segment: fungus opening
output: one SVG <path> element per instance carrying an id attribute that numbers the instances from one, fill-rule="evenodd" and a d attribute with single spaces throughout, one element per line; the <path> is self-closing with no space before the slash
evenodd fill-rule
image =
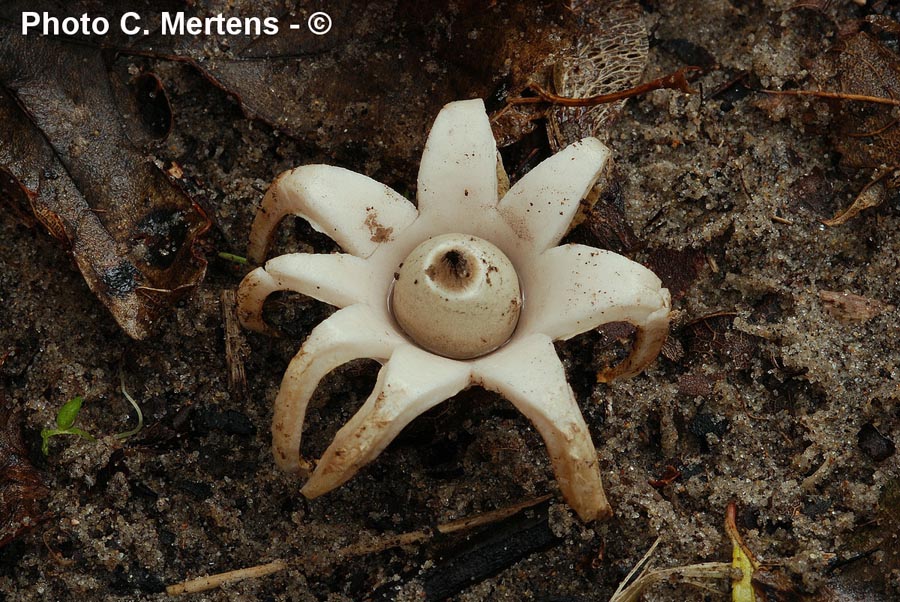
<path id="1" fill-rule="evenodd" d="M 390 301 L 391 310 L 402 330 L 417 344 L 431 352 L 455 359 L 471 359 L 488 353 L 503 345 L 515 330 L 523 303 L 517 274 L 511 262 L 496 246 L 480 238 L 461 234 L 448 234 L 427 240 L 414 249 L 399 266 Z"/>
<path id="2" fill-rule="evenodd" d="M 442 253 L 439 258 L 426 268 L 425 275 L 439 287 L 451 291 L 461 291 L 472 285 L 477 283 L 477 274 L 470 268 L 473 264 L 477 265 L 475 258 L 470 256 L 464 249 L 453 248 Z"/>

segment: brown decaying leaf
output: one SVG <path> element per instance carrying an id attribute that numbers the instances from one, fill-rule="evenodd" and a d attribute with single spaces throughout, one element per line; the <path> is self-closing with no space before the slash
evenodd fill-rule
<path id="1" fill-rule="evenodd" d="M 46 518 L 41 502 L 48 495 L 48 491 L 42 480 L 40 473 L 30 464 L 21 434 L 18 412 L 13 411 L 11 404 L 0 391 L 0 548 L 32 528 Z"/>
<path id="2" fill-rule="evenodd" d="M 872 181 L 859 193 L 851 205 L 823 223 L 833 226 L 844 224 L 865 209 L 880 205 L 886 197 L 888 189 L 896 187 L 896 182 L 888 177 L 900 167 L 900 120 L 896 116 L 896 108 L 890 105 L 850 100 L 842 100 L 835 121 L 838 126 L 833 135 L 835 148 L 842 154 L 842 163 L 850 168 L 875 170 Z M 834 60 L 837 92 L 893 100 L 900 98 L 900 57 L 869 34 L 861 32 L 839 42 Z"/>
<path id="3" fill-rule="evenodd" d="M 648 251 L 647 266 L 662 279 L 663 284 L 669 291 L 673 300 L 682 298 L 699 276 L 702 269 L 707 263 L 705 254 L 701 251 L 693 249 L 678 250 L 662 247 Z"/>
<path id="4" fill-rule="evenodd" d="M 836 122 L 839 128 L 834 135 L 835 146 L 843 154 L 842 161 L 848 167 L 878 169 L 886 165 L 895 165 L 900 155 L 900 128 L 891 106 L 862 102 L 846 101 L 841 103 L 841 110 Z M 837 72 L 836 81 L 839 92 L 888 99 L 900 99 L 900 57 L 867 33 L 861 32 L 841 41 L 837 49 L 835 64 Z"/>
<path id="5" fill-rule="evenodd" d="M 849 321 L 867 321 L 881 314 L 895 309 L 892 305 L 876 300 L 845 291 L 841 292 L 822 290 L 818 293 L 827 311 L 839 319 Z"/>
<path id="6" fill-rule="evenodd" d="M 149 336 L 153 323 L 169 306 L 203 280 L 206 263 L 191 247 L 207 225 L 189 198 L 162 173 L 133 143 L 139 132 L 127 128 L 116 101 L 113 82 L 98 48 L 48 37 L 20 35 L 9 23 L 0 27 L 0 83 L 0 165 L 26 194 L 36 217 L 69 248 L 90 289 L 102 300 L 126 334 L 139 339 Z"/>

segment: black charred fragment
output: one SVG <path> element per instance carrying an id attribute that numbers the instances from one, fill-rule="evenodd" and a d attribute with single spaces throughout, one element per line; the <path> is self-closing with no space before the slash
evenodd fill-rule
<path id="1" fill-rule="evenodd" d="M 883 461 L 894 455 L 896 447 L 893 441 L 884 435 L 871 423 L 866 423 L 859 431 L 857 435 L 857 440 L 858 446 L 863 453 L 874 461 L 879 462 Z"/>
<path id="2" fill-rule="evenodd" d="M 534 553 L 548 549 L 559 541 L 550 530 L 546 515 L 528 519 L 520 519 L 511 524 L 502 524 L 488 533 L 485 539 L 463 550 L 457 555 L 428 572 L 422 579 L 427 602 L 438 602 L 494 575 Z"/>
<path id="3" fill-rule="evenodd" d="M 139 276 L 139 272 L 128 260 L 124 260 L 116 266 L 102 273 L 100 277 L 101 281 L 105 287 L 106 293 L 113 297 L 120 298 L 126 296 L 133 291 L 138 285 L 137 279 Z"/>
<path id="4" fill-rule="evenodd" d="M 422 575 L 416 575 L 415 579 L 423 584 L 426 602 L 440 602 L 500 572 L 532 554 L 549 549 L 560 541 L 550 530 L 546 507 L 542 505 L 542 511 L 535 517 L 517 516 L 493 525 L 476 537 L 469 540 L 448 559 L 435 562 L 436 566 Z M 396 583 L 375 590 L 366 600 L 392 600 Z"/>
<path id="5" fill-rule="evenodd" d="M 720 438 L 728 432 L 730 425 L 730 421 L 726 418 L 717 416 L 707 412 L 698 412 L 689 425 L 689 431 L 699 439 L 700 449 L 707 454 L 710 450 L 708 435 L 713 435 Z"/>

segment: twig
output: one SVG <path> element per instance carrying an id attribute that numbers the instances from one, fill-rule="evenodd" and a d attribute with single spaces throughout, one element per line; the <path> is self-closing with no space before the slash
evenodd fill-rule
<path id="1" fill-rule="evenodd" d="M 894 106 L 900 106 L 900 100 L 889 98 L 847 93 L 828 91 L 802 90 L 779 90 L 757 89 L 757 92 L 773 95 L 804 96 L 864 102 Z"/>
<path id="2" fill-rule="evenodd" d="M 372 542 L 358 542 L 344 547 L 337 552 L 337 557 L 341 560 L 358 556 L 381 552 L 391 548 L 422 542 L 432 538 L 436 532 L 444 535 L 500 521 L 528 508 L 539 504 L 549 499 L 551 495 L 544 495 L 504 508 L 440 524 L 434 529 L 422 529 L 401 534 L 382 537 Z M 262 565 L 210 575 L 167 586 L 166 591 L 170 596 L 201 592 L 246 579 L 258 578 L 284 570 L 293 564 L 299 564 L 305 561 L 305 556 L 289 560 L 278 559 Z"/>
<path id="3" fill-rule="evenodd" d="M 279 559 L 269 563 L 248 568 L 202 577 L 166 587 L 166 592 L 171 596 L 192 593 L 198 593 L 219 587 L 226 584 L 253 578 L 257 578 L 278 572 L 288 568 L 288 564 L 283 560 Z"/>
<path id="4" fill-rule="evenodd" d="M 234 290 L 223 290 L 220 297 L 220 305 L 224 324 L 225 346 L 225 356 L 228 375 L 229 390 L 239 400 L 243 402 L 249 400 L 249 392 L 243 359 L 243 339 L 237 314 L 236 296 Z"/>
<path id="5" fill-rule="evenodd" d="M 527 86 L 538 96 L 513 98 L 508 100 L 509 105 L 546 103 L 569 107 L 584 107 L 610 103 L 644 94 L 651 91 L 661 89 L 676 89 L 689 94 L 697 93 L 695 89 L 691 88 L 687 78 L 687 73 L 703 71 L 700 67 L 690 66 L 681 69 L 674 73 L 622 91 L 581 98 L 574 98 L 557 95 L 532 82 Z"/>

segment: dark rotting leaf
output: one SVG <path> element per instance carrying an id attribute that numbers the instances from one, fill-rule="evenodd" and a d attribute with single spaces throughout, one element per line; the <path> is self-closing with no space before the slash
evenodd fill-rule
<path id="1" fill-rule="evenodd" d="M 173 124 L 173 112 L 166 93 L 159 78 L 153 73 L 144 73 L 136 78 L 132 85 L 134 89 L 143 123 L 156 139 L 162 139 L 168 136 Z"/>
<path id="2" fill-rule="evenodd" d="M 706 261 L 705 255 L 701 250 L 689 249 L 677 250 L 663 247 L 648 251 L 647 267 L 657 274 L 662 281 L 664 286 L 669 290 L 673 300 L 677 300 L 683 297 L 698 277 Z"/>
<path id="3" fill-rule="evenodd" d="M 12 173 L 0 166 L 0 202 L 4 202 L 18 221 L 30 227 L 35 226 L 35 219 L 32 214 L 31 209 L 31 198 L 34 193 L 26 189 Z"/>
<path id="4" fill-rule="evenodd" d="M 736 369 L 744 370 L 749 368 L 753 358 L 759 354 L 761 338 L 741 331 L 734 328 L 733 324 L 736 314 L 727 312 L 718 312 L 694 320 L 685 325 L 682 330 L 684 342 L 688 358 L 693 358 L 712 355 L 724 360 L 730 360 Z"/>
<path id="5" fill-rule="evenodd" d="M 19 413 L 0 391 L 0 548 L 34 527 L 47 518 L 41 503 L 49 493 L 39 472 L 31 465 L 21 433 L 21 425 Z"/>
<path id="6" fill-rule="evenodd" d="M 105 292 L 112 297 L 124 297 L 135 290 L 139 273 L 137 269 L 129 262 L 124 260 L 117 265 L 104 272 L 100 276 L 100 280 L 105 287 Z"/>
<path id="7" fill-rule="evenodd" d="M 193 246 L 208 226 L 208 221 L 195 207 L 190 198 L 158 169 L 152 160 L 135 146 L 114 91 L 123 86 L 109 70 L 98 47 L 54 37 L 22 36 L 11 22 L 0 22 L 0 74 L 0 165 L 29 195 L 32 212 L 51 234 L 67 246 L 87 283 L 127 334 L 138 339 L 149 337 L 151 326 L 169 307 L 199 283 L 205 274 L 206 263 Z M 158 227 L 141 229 L 143 219 L 160 211 L 167 216 L 164 220 L 150 219 Z"/>
<path id="8" fill-rule="evenodd" d="M 161 208 L 153 210 L 135 225 L 136 237 L 143 241 L 147 248 L 147 262 L 157 268 L 164 269 L 169 268 L 178 256 L 178 250 L 183 246 L 188 235 L 190 225 L 182 209 Z"/>

